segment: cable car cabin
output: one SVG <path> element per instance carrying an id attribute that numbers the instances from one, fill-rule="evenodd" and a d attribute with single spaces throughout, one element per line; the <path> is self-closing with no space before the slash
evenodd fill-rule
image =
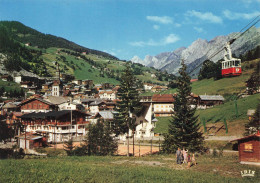
<path id="1" fill-rule="evenodd" d="M 222 76 L 238 76 L 242 74 L 241 65 L 241 60 L 239 59 L 233 59 L 235 60 L 223 61 L 222 64 Z"/>
<path id="2" fill-rule="evenodd" d="M 235 58 L 232 57 L 232 55 L 230 47 L 230 42 L 227 42 L 227 44 L 225 48 L 224 61 L 222 61 L 222 75 L 223 77 L 232 76 L 238 76 L 242 74 L 241 65 L 241 59 Z"/>

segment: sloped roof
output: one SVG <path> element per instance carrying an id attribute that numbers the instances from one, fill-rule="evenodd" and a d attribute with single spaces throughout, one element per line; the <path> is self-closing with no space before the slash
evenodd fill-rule
<path id="1" fill-rule="evenodd" d="M 234 141 L 238 141 L 246 139 L 253 137 L 257 137 L 258 140 L 260 140 L 260 135 L 259 130 L 256 134 L 250 135 L 242 138 L 231 140 L 230 142 Z"/>
<path id="2" fill-rule="evenodd" d="M 200 95 L 198 96 L 202 99 L 200 100 L 219 100 L 224 101 L 225 100 L 223 96 L 219 95 Z"/>
<path id="3" fill-rule="evenodd" d="M 172 94 L 154 94 L 152 97 L 152 101 L 155 102 L 172 102 L 170 103 L 174 102 L 174 99 Z"/>
<path id="4" fill-rule="evenodd" d="M 13 108 L 17 108 L 17 105 L 16 105 L 11 102 L 8 103 L 3 106 L 3 109 Z"/>
<path id="5" fill-rule="evenodd" d="M 40 98 L 30 98 L 32 99 L 27 99 L 23 101 L 18 105 L 21 106 L 34 100 L 37 100 L 42 102 L 48 105 L 54 105 L 54 104 L 50 102 Z"/>
<path id="6" fill-rule="evenodd" d="M 63 104 L 61 103 L 65 103 L 69 100 L 68 99 L 67 97 L 53 96 L 47 96 L 49 97 L 45 100 L 56 105 Z"/>
<path id="7" fill-rule="evenodd" d="M 114 117 L 113 118 L 113 113 L 110 111 L 100 111 L 99 113 L 103 119 L 113 119 Z"/>

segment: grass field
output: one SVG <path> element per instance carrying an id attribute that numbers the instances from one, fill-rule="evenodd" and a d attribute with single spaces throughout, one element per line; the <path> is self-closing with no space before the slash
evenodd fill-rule
<path id="1" fill-rule="evenodd" d="M 126 182 L 192 182 L 196 183 L 207 182 L 234 182 L 238 183 L 251 182 L 256 182 L 259 177 L 259 168 L 245 165 L 240 165 L 237 160 L 237 155 L 226 155 L 222 157 L 213 158 L 212 155 L 206 155 L 197 157 L 198 164 L 188 169 L 186 165 L 177 165 L 173 155 L 153 155 L 155 156 L 137 157 L 139 158 L 130 157 L 130 158 L 118 156 L 112 157 L 99 157 L 95 156 L 85 157 L 57 157 L 38 159 L 29 159 L 17 160 L 9 159 L 0 161 L 0 170 L 1 174 L 0 178 L 0 182 L 28 182 L 50 182 L 54 183 L 59 182 L 119 182 L 117 183 Z M 240 174 L 240 171 L 249 169 L 256 171 L 255 177 L 249 178 L 248 177 L 242 178 Z"/>

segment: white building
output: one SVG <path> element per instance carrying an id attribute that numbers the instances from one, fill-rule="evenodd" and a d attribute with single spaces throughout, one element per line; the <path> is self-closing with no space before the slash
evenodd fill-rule
<path id="1" fill-rule="evenodd" d="M 99 94 L 100 99 L 113 100 L 117 99 L 116 98 L 116 92 L 111 90 L 101 90 L 100 89 Z"/>

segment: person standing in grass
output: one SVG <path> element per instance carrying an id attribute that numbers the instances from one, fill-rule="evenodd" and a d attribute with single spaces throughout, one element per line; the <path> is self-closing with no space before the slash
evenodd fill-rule
<path id="1" fill-rule="evenodd" d="M 192 158 L 192 162 L 195 166 L 197 163 L 196 162 L 195 155 L 193 152 Z"/>
<path id="2" fill-rule="evenodd" d="M 183 163 L 187 163 L 187 152 L 183 146 L 182 155 L 183 153 Z"/>
<path id="3" fill-rule="evenodd" d="M 187 167 L 190 168 L 191 166 L 191 157 L 189 153 L 187 157 L 188 165 Z"/>
<path id="4" fill-rule="evenodd" d="M 177 164 L 181 164 L 181 159 L 182 153 L 180 148 L 178 148 L 178 150 L 176 152 Z"/>

